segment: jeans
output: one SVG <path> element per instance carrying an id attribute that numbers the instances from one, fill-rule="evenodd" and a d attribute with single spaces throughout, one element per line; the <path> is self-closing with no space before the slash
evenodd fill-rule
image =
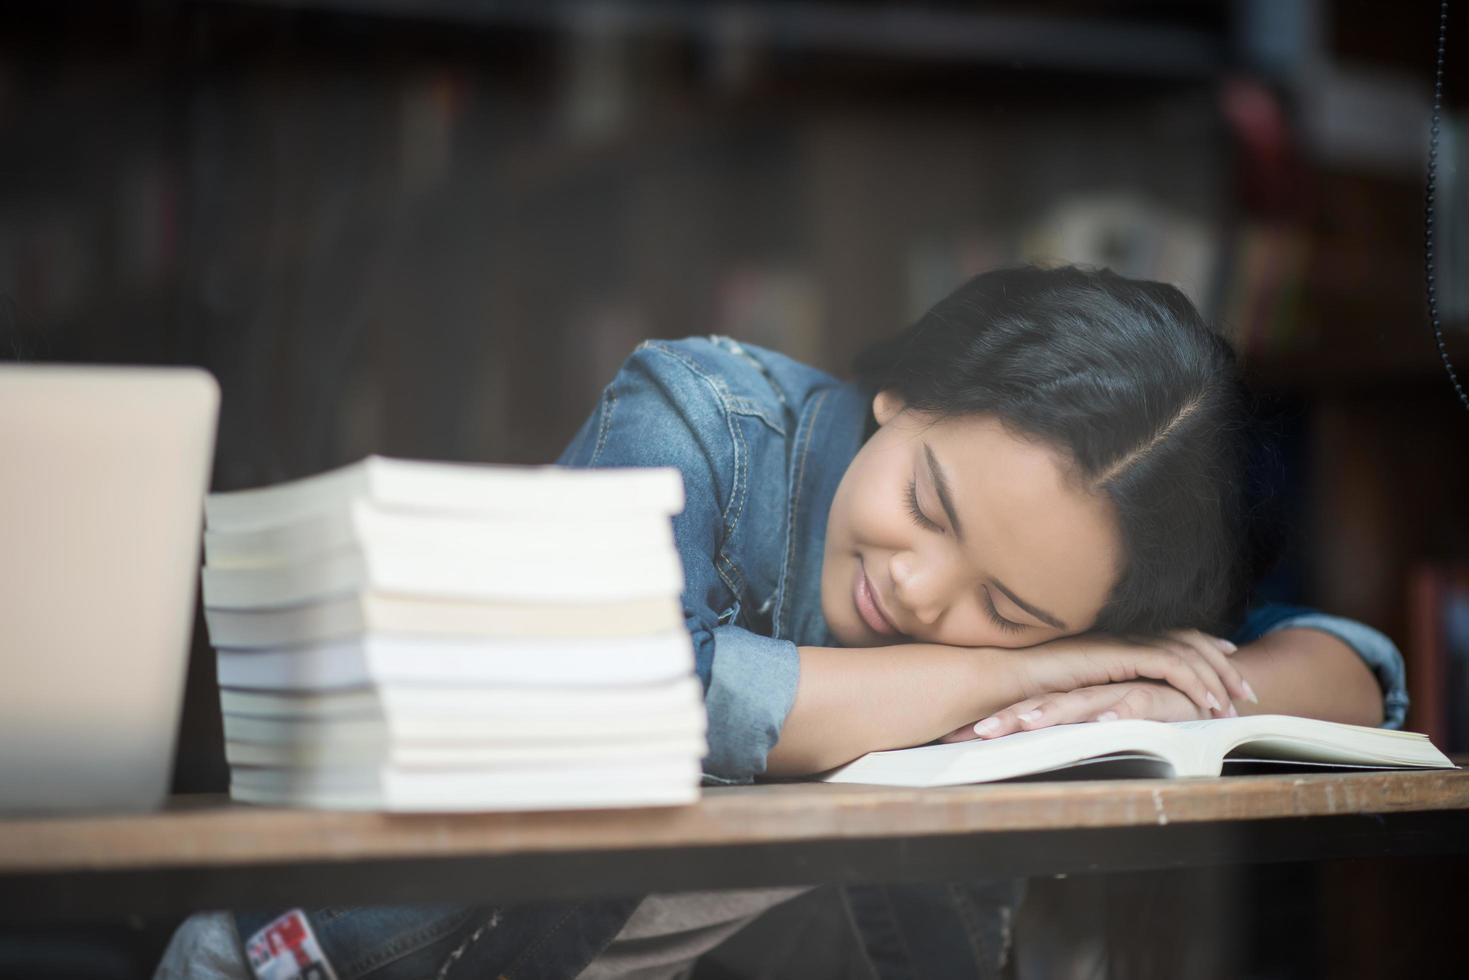
<path id="1" fill-rule="evenodd" d="M 572 980 L 613 940 L 638 906 L 639 897 L 582 901 L 491 906 L 418 906 L 329 908 L 262 913 L 236 912 L 236 928 L 248 947 L 254 937 L 258 957 L 269 943 L 280 956 L 267 962 L 253 957 L 261 980 L 334 977 L 338 980 L 451 980 L 489 976 L 506 980 Z M 944 980 L 949 977 L 994 980 L 1008 976 L 1010 921 L 1024 882 L 1006 879 L 963 883 L 847 886 L 839 892 L 861 951 L 877 980 Z M 301 919 L 318 952 L 303 956 L 298 945 L 288 966 L 285 954 L 301 931 Z M 316 965 L 320 956 L 330 967 Z"/>

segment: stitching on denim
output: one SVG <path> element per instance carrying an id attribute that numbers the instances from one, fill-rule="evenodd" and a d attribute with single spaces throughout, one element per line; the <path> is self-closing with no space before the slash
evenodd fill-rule
<path id="1" fill-rule="evenodd" d="M 830 390 L 824 388 L 815 398 L 804 433 L 798 433 L 799 442 L 796 448 L 797 462 L 794 472 L 794 486 L 791 490 L 791 501 L 786 529 L 788 548 L 777 591 L 782 599 L 774 617 L 778 636 L 788 637 L 790 624 L 782 621 L 789 606 L 786 588 L 796 549 L 796 524 L 804 478 L 804 470 L 813 431 Z"/>
<path id="2" fill-rule="evenodd" d="M 733 413 L 726 412 L 726 423 L 731 433 L 732 440 L 736 445 L 736 462 L 735 485 L 732 489 L 730 508 L 734 513 L 732 521 L 726 514 L 726 542 L 733 539 L 743 512 L 743 505 L 748 496 L 749 448 L 744 436 L 743 430 L 737 423 Z"/>
<path id="3" fill-rule="evenodd" d="M 856 947 L 864 963 L 868 967 L 871 977 L 875 980 L 880 976 L 879 971 L 865 940 L 863 932 L 857 916 L 851 905 L 851 897 L 846 887 L 834 886 L 838 892 L 840 903 L 848 928 L 849 934 L 856 937 L 858 941 Z"/>
<path id="4" fill-rule="evenodd" d="M 677 361 L 693 374 L 705 382 L 713 392 L 733 438 L 735 430 L 731 420 L 730 398 L 727 387 L 721 379 L 707 373 L 695 362 L 680 352 L 658 343 L 647 341 L 639 348 L 661 353 Z M 728 529 L 730 525 L 728 511 L 734 507 L 734 500 L 739 496 L 738 471 L 736 477 L 736 486 L 732 488 L 730 501 L 722 517 Z M 737 447 L 736 452 L 737 471 L 740 463 Z"/>
<path id="5" fill-rule="evenodd" d="M 722 551 L 716 558 L 714 565 L 716 572 L 725 585 L 730 591 L 735 601 L 739 601 L 744 594 L 744 584 L 742 574 L 736 565 Z"/>
<path id="6" fill-rule="evenodd" d="M 479 939 L 487 929 L 497 928 L 501 920 L 501 911 L 497 909 L 492 912 L 491 918 L 487 922 L 483 923 L 458 947 L 451 952 L 436 974 L 435 980 L 445 980 L 454 963 L 460 959 L 465 951 Z"/>
<path id="7" fill-rule="evenodd" d="M 591 458 L 591 465 L 595 465 L 605 446 L 606 440 L 610 431 L 612 419 L 616 409 L 617 397 L 614 387 L 609 386 L 606 392 L 605 403 L 603 411 L 603 416 L 593 454 Z"/>
<path id="8" fill-rule="evenodd" d="M 900 926 L 896 908 L 893 902 L 888 886 L 878 886 L 887 914 L 888 923 L 897 939 L 907 967 L 911 971 L 915 963 L 914 957 L 906 936 Z"/>
<path id="9" fill-rule="evenodd" d="M 638 348 L 661 353 L 675 360 L 706 383 L 714 393 L 731 436 L 732 447 L 735 455 L 735 469 L 729 502 L 721 515 L 724 525 L 726 542 L 734 536 L 742 515 L 743 505 L 747 496 L 748 448 L 742 432 L 736 424 L 730 407 L 731 397 L 723 380 L 706 372 L 695 362 L 680 352 L 658 343 L 647 341 Z M 716 571 L 738 599 L 743 593 L 743 588 L 730 580 L 716 561 Z M 722 546 L 718 558 L 729 564 L 737 579 L 742 583 L 743 577 Z"/>
<path id="10" fill-rule="evenodd" d="M 509 980 L 513 972 L 534 953 L 536 952 L 578 912 L 585 903 L 577 903 L 550 927 L 542 936 L 526 949 L 499 974 L 497 980 Z"/>
<path id="11" fill-rule="evenodd" d="M 1000 919 L 999 927 L 1000 931 L 998 967 L 1002 970 L 1008 965 L 1011 957 L 1013 944 L 1013 918 L 1014 908 L 1008 904 L 999 909 Z"/>
<path id="12" fill-rule="evenodd" d="M 950 882 L 946 886 L 952 906 L 969 943 L 971 954 L 984 973 L 988 973 L 991 965 L 990 958 L 993 953 L 987 940 L 986 927 L 980 920 L 985 912 L 961 884 Z"/>
<path id="13" fill-rule="evenodd" d="M 443 937 L 458 928 L 473 914 L 473 909 L 432 924 L 397 939 L 368 956 L 349 962 L 343 972 L 349 974 L 365 973 L 428 943 Z"/>
<path id="14" fill-rule="evenodd" d="M 730 395 L 730 409 L 738 415 L 757 419 L 777 434 L 785 436 L 785 429 L 783 424 L 772 419 L 769 413 L 754 399 L 744 396 Z"/>
<path id="15" fill-rule="evenodd" d="M 723 335 L 711 334 L 709 339 L 732 353 L 739 355 L 760 373 L 780 402 L 784 405 L 789 404 L 785 394 L 780 388 L 764 363 L 754 356 L 741 344 L 732 338 Z"/>

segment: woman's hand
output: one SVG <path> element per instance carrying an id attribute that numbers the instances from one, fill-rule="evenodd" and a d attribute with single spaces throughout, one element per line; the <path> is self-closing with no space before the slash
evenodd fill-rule
<path id="1" fill-rule="evenodd" d="M 1157 680 L 1182 693 L 1198 708 L 1201 717 L 1225 717 L 1235 714 L 1232 699 L 1258 700 L 1229 658 L 1237 649 L 1233 643 L 1193 630 L 1177 630 L 1155 637 L 1116 637 L 1106 634 L 1086 634 L 1063 638 L 1016 651 L 1021 688 L 1029 700 L 1040 700 L 1046 695 L 1139 680 Z"/>
<path id="2" fill-rule="evenodd" d="M 994 738 L 1020 731 L 1035 730 L 1052 726 L 1096 721 L 1105 722 L 1124 718 L 1163 721 L 1182 721 L 1207 719 L 1215 716 L 1200 709 L 1188 697 L 1169 685 L 1155 681 L 1133 681 L 1093 686 L 1024 700 L 972 725 L 966 725 L 942 737 L 940 742 L 951 742 L 982 738 Z"/>

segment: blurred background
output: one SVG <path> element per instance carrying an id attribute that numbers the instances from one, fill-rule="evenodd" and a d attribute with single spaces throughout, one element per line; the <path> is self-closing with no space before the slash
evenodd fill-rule
<path id="1" fill-rule="evenodd" d="M 1288 546 L 1265 591 L 1362 620 L 1387 632 L 1407 654 L 1415 707 L 1408 723 L 1451 751 L 1469 751 L 1469 428 L 1442 369 L 1424 313 L 1423 186 L 1438 9 L 1432 0 L 1141 2 L 517 0 L 122 0 L 118 2 L 10 2 L 0 19 L 0 357 L 39 361 L 197 364 L 216 374 L 224 393 L 213 488 L 227 490 L 307 475 L 367 455 L 538 463 L 554 459 L 638 340 L 724 332 L 843 374 L 856 350 L 900 328 L 970 274 L 1014 261 L 1085 262 L 1180 285 L 1237 348 L 1278 443 L 1271 483 L 1287 514 Z M 1405 973 L 1411 961 L 1377 941 L 1393 920 L 1385 897 L 1416 886 L 1410 865 L 1257 869 L 1229 880 L 1234 976 L 1291 976 L 1303 964 L 1331 964 L 1330 976 Z M 1439 290 L 1448 350 L 1469 373 L 1469 283 L 1466 272 L 1465 22 L 1451 24 L 1438 194 Z M 178 751 L 176 791 L 223 791 L 226 783 L 212 657 L 200 623 Z M 1270 916 L 1241 911 L 1268 891 Z"/>

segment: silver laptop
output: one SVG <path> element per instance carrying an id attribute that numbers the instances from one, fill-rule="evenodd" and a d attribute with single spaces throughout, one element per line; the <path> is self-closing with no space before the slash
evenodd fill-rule
<path id="1" fill-rule="evenodd" d="M 157 807 L 168 791 L 192 629 L 203 501 L 210 474 L 219 399 L 218 385 L 209 373 L 195 368 L 130 368 L 0 365 L 0 811 L 131 810 Z"/>

